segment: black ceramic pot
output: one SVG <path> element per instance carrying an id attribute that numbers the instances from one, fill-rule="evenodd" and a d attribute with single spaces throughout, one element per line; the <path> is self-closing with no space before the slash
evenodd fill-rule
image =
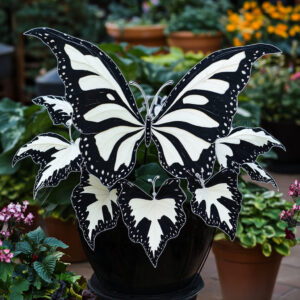
<path id="1" fill-rule="evenodd" d="M 290 122 L 280 122 L 279 123 L 262 121 L 262 127 L 266 130 L 281 142 L 286 148 L 286 152 L 279 148 L 273 148 L 279 159 L 275 161 L 269 161 L 268 168 L 272 171 L 280 173 L 300 173 L 300 160 L 298 143 L 297 139 L 300 135 L 300 126 L 294 123 Z"/>
<path id="2" fill-rule="evenodd" d="M 129 240 L 127 229 L 120 218 L 117 226 L 113 229 L 102 233 L 97 237 L 95 251 L 91 250 L 81 235 L 83 246 L 89 261 L 95 273 L 89 283 L 89 287 L 100 296 L 102 300 L 107 299 L 157 299 L 161 300 L 166 299 L 193 299 L 198 293 L 203 286 L 202 280 L 198 273 L 201 270 L 204 263 L 210 250 L 215 230 L 207 225 L 198 217 L 191 213 L 189 208 L 186 210 L 187 220 L 178 237 L 169 241 L 164 251 L 159 259 L 157 268 L 153 267 L 140 244 L 135 244 Z"/>

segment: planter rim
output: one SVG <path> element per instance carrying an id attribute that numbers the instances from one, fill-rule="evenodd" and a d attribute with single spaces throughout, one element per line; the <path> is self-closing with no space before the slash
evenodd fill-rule
<path id="1" fill-rule="evenodd" d="M 115 30 L 119 30 L 123 29 L 127 31 L 135 31 L 154 30 L 164 30 L 166 26 L 165 24 L 161 24 L 145 25 L 125 25 L 123 28 L 119 25 L 115 23 L 111 22 L 106 22 L 105 25 L 106 28 L 115 29 Z"/>
<path id="2" fill-rule="evenodd" d="M 214 38 L 218 38 L 222 36 L 223 35 L 222 32 L 218 31 L 214 34 L 213 34 L 209 32 L 205 33 L 201 33 L 195 34 L 193 32 L 189 31 L 175 31 L 177 32 L 172 32 L 168 35 L 172 38 L 194 38 L 203 37 L 208 38 L 206 37 Z"/>

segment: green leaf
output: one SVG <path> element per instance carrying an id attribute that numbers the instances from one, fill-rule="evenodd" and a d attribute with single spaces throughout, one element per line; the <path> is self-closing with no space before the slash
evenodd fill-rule
<path id="1" fill-rule="evenodd" d="M 263 234 L 268 238 L 270 238 L 274 237 L 276 233 L 274 229 L 271 225 L 267 225 L 265 226 L 264 226 L 262 230 L 263 230 Z"/>
<path id="2" fill-rule="evenodd" d="M 256 246 L 256 239 L 255 235 L 249 232 L 245 234 L 241 234 L 240 239 L 240 241 L 243 247 L 250 248 L 252 248 Z"/>
<path id="3" fill-rule="evenodd" d="M 220 232 L 216 234 L 215 233 L 214 239 L 215 241 L 224 240 L 226 239 L 226 237 L 225 233 L 221 232 Z"/>
<path id="4" fill-rule="evenodd" d="M 254 219 L 253 217 L 253 222 L 257 228 L 262 228 L 268 221 L 265 219 L 257 217 L 255 217 Z"/>
<path id="5" fill-rule="evenodd" d="M 45 281 L 49 283 L 51 283 L 53 279 L 52 278 L 56 263 L 57 259 L 55 256 L 51 255 L 45 257 L 42 262 L 36 261 L 35 261 L 33 266 L 38 275 Z"/>
<path id="6" fill-rule="evenodd" d="M 300 205 L 300 197 L 296 199 L 295 202 L 297 205 Z"/>
<path id="7" fill-rule="evenodd" d="M 267 205 L 265 204 L 267 203 L 256 201 L 254 201 L 254 207 L 261 211 L 265 209 Z"/>
<path id="8" fill-rule="evenodd" d="M 59 247 L 65 249 L 69 247 L 66 244 L 54 237 L 46 237 L 48 238 L 44 239 L 43 243 L 51 247 L 56 249 L 57 248 Z"/>
<path id="9" fill-rule="evenodd" d="M 14 167 L 13 168 L 11 163 L 14 155 L 14 153 L 3 153 L 1 154 L 0 155 L 0 175 L 11 175 L 17 172 L 20 168 L 20 164 L 18 164 Z"/>
<path id="10" fill-rule="evenodd" d="M 284 231 L 287 226 L 287 223 L 284 221 L 278 221 L 276 224 L 277 227 L 283 231 Z"/>
<path id="11" fill-rule="evenodd" d="M 261 235 L 257 235 L 256 238 L 257 243 L 262 244 L 266 241 L 266 237 L 265 236 L 260 234 Z"/>
<path id="12" fill-rule="evenodd" d="M 279 217 L 281 210 L 276 208 L 269 208 L 261 213 L 263 214 L 261 215 L 266 216 L 273 220 L 278 220 L 279 218 Z"/>
<path id="13" fill-rule="evenodd" d="M 36 245 L 40 244 L 46 237 L 45 233 L 44 232 L 41 227 L 39 227 L 33 231 L 29 232 L 27 235 L 30 240 Z"/>
<path id="14" fill-rule="evenodd" d="M 286 240 L 283 241 L 283 242 L 279 244 L 275 244 L 274 247 L 276 251 L 280 254 L 284 256 L 289 256 L 290 254 L 290 245 L 288 241 Z"/>
<path id="15" fill-rule="evenodd" d="M 242 234 L 244 228 L 243 227 L 242 223 L 240 222 L 238 222 L 237 232 L 236 233 L 238 236 Z"/>
<path id="16" fill-rule="evenodd" d="M 26 279 L 18 277 L 13 280 L 12 286 L 11 288 L 11 292 L 8 299 L 11 300 L 19 300 L 19 299 L 23 300 L 23 295 L 22 297 L 23 292 L 28 291 L 30 284 Z"/>
<path id="17" fill-rule="evenodd" d="M 4 282 L 6 282 L 7 278 L 7 277 L 11 277 L 14 270 L 14 265 L 11 263 L 0 262 L 0 279 Z"/>
<path id="18" fill-rule="evenodd" d="M 265 256 L 268 257 L 270 256 L 272 252 L 272 248 L 271 244 L 266 242 L 267 243 L 263 243 L 262 246 L 262 251 Z"/>
<path id="19" fill-rule="evenodd" d="M 22 254 L 29 255 L 33 253 L 33 250 L 29 242 L 25 241 L 21 241 L 23 242 L 17 242 L 16 245 L 15 252 L 19 253 L 17 254 Z"/>

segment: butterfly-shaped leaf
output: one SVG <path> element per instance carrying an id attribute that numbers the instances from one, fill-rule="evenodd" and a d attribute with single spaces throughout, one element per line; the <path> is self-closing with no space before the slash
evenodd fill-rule
<path id="1" fill-rule="evenodd" d="M 127 181 L 122 181 L 122 190 L 118 200 L 121 210 L 124 222 L 128 228 L 130 238 L 133 242 L 141 244 L 154 267 L 156 267 L 158 260 L 164 249 L 168 240 L 176 237 L 185 223 L 185 214 L 182 205 L 186 198 L 184 193 L 180 188 L 178 179 L 167 179 L 154 197 L 150 196 L 133 184 Z"/>
<path id="2" fill-rule="evenodd" d="M 72 119 L 73 110 L 71 105 L 64 97 L 47 95 L 49 96 L 40 96 L 32 100 L 33 103 L 46 107 L 53 123 L 55 125 L 63 124 L 64 125 L 68 127 L 71 125 Z"/>
<path id="3" fill-rule="evenodd" d="M 251 162 L 253 163 L 248 163 L 242 164 L 242 168 L 247 172 L 252 180 L 261 182 L 270 183 L 275 187 L 277 187 L 277 185 L 275 181 L 272 176 L 265 171 L 257 162 Z"/>
<path id="4" fill-rule="evenodd" d="M 215 143 L 216 145 L 216 153 L 217 159 L 220 165 L 224 168 L 234 168 L 238 171 L 240 166 L 246 163 L 255 162 L 258 156 L 268 151 L 273 147 L 279 147 L 284 149 L 284 146 L 276 139 L 271 135 L 261 128 L 253 128 L 237 127 L 232 130 L 228 136 L 221 138 L 217 139 Z"/>
<path id="5" fill-rule="evenodd" d="M 232 239 L 234 239 L 236 233 L 238 218 L 241 207 L 242 196 L 238 189 L 238 173 L 228 169 L 224 169 L 209 179 L 203 185 L 198 180 L 190 179 L 189 182 L 189 189 L 193 196 L 191 203 L 192 212 L 201 217 L 207 225 L 217 227 L 223 231 Z"/>
<path id="6" fill-rule="evenodd" d="M 63 180 L 67 178 L 70 172 L 80 171 L 80 166 L 82 162 L 82 157 L 79 148 L 79 138 L 73 143 L 71 143 L 63 137 L 54 133 L 45 133 L 37 136 L 31 141 L 20 148 L 13 158 L 13 166 L 20 160 L 28 156 L 32 158 L 34 162 L 40 165 L 41 167 L 36 178 L 34 189 L 34 197 L 40 188 L 49 187 L 57 186 L 61 180 Z"/>
<path id="7" fill-rule="evenodd" d="M 89 246 L 94 250 L 95 246 L 95 242 L 97 235 L 104 231 L 114 228 L 116 226 L 119 215 L 119 210 L 117 202 L 117 188 L 109 189 L 100 182 L 98 178 L 88 172 L 83 167 L 82 171 L 80 184 L 77 185 L 74 190 L 72 196 L 72 203 L 78 219 L 80 227 L 83 233 L 85 239 Z"/>
<path id="8" fill-rule="evenodd" d="M 49 47 L 57 57 L 58 65 L 58 72 L 66 88 L 66 98 L 72 105 L 74 111 L 73 122 L 78 129 L 83 133 L 80 145 L 81 151 L 85 159 L 88 171 L 100 179 L 105 186 L 112 186 L 119 180 L 129 175 L 135 165 L 137 148 L 144 138 L 148 146 L 152 138 L 157 147 L 160 161 L 163 168 L 175 177 L 183 178 L 192 173 L 200 173 L 205 178 L 211 176 L 215 160 L 214 142 L 218 138 L 227 136 L 230 130 L 233 117 L 236 111 L 238 95 L 248 82 L 252 65 L 258 58 L 265 54 L 280 52 L 276 47 L 264 44 L 258 44 L 221 50 L 213 53 L 196 65 L 181 79 L 168 96 L 157 115 L 153 118 L 151 110 L 146 121 L 141 117 L 133 96 L 128 85 L 116 64 L 102 51 L 94 45 L 88 42 L 48 28 L 35 28 L 26 33 L 39 38 Z"/>

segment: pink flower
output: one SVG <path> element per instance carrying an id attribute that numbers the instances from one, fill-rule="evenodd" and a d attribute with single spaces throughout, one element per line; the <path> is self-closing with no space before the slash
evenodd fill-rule
<path id="1" fill-rule="evenodd" d="M 292 81 L 299 79 L 300 79 L 300 72 L 298 72 L 293 74 L 292 74 L 290 78 Z"/>
<path id="2" fill-rule="evenodd" d="M 157 6 L 159 4 L 159 0 L 151 0 L 151 3 L 155 6 Z"/>
<path id="3" fill-rule="evenodd" d="M 148 13 L 150 10 L 150 4 L 149 6 L 148 1 L 147 3 L 146 1 L 142 3 L 142 8 L 144 13 Z"/>
<path id="4" fill-rule="evenodd" d="M 295 180 L 294 183 L 291 184 L 289 188 L 288 195 L 293 197 L 297 197 L 300 196 L 300 184 L 298 180 Z"/>
<path id="5" fill-rule="evenodd" d="M 295 235 L 292 231 L 287 228 L 289 227 L 286 227 L 285 231 L 286 237 L 284 238 L 288 239 L 293 240 L 295 239 Z"/>
<path id="6" fill-rule="evenodd" d="M 3 243 L 0 239 L 0 246 L 4 245 L 3 244 Z"/>

